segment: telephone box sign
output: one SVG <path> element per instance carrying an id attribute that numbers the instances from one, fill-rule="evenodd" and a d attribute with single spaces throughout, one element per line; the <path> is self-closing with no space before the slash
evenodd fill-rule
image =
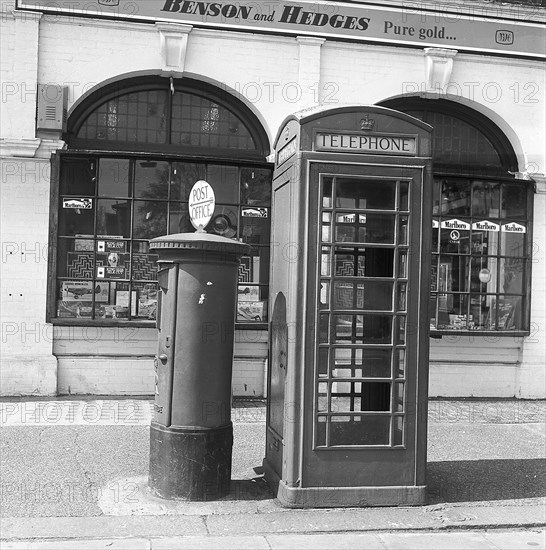
<path id="1" fill-rule="evenodd" d="M 395 135 L 373 133 L 324 133 L 320 132 L 316 134 L 315 143 L 315 149 L 318 151 L 327 151 L 382 154 L 417 156 L 417 140 L 415 136 Z"/>
<path id="2" fill-rule="evenodd" d="M 543 23 L 529 19 L 535 16 L 527 11 L 515 14 L 516 20 L 504 17 L 498 6 L 454 6 L 449 3 L 412 3 L 395 6 L 382 6 L 362 1 L 344 2 L 317 0 L 274 0 L 263 2 L 252 0 L 202 1 L 190 0 L 77 0 L 63 1 L 41 0 L 17 0 L 16 8 L 82 17 L 104 17 L 148 22 L 171 21 L 204 27 L 297 35 L 308 35 L 366 42 L 424 47 L 445 47 L 463 51 L 500 54 L 510 56 L 546 58 Z M 512 6 L 511 17 L 518 6 Z"/>

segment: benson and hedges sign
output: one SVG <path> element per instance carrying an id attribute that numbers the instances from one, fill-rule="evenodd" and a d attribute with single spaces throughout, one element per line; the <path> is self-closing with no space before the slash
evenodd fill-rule
<path id="1" fill-rule="evenodd" d="M 65 15 L 114 18 L 141 21 L 173 21 L 205 27 L 239 30 L 274 32 L 285 34 L 318 36 L 376 43 L 446 47 L 458 50 L 540 58 L 546 57 L 543 24 L 526 20 L 530 14 L 522 14 L 519 22 L 504 16 L 497 8 L 453 5 L 449 4 L 408 2 L 395 6 L 377 6 L 365 2 L 303 1 L 253 1 L 243 0 L 220 2 L 189 0 L 17 0 L 17 8 Z"/>

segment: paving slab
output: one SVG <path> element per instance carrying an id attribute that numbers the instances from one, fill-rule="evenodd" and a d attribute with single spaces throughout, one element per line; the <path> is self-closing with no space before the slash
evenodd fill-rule
<path id="1" fill-rule="evenodd" d="M 312 548 L 314 550 L 340 550 L 355 549 L 378 550 L 386 550 L 385 546 L 377 535 L 372 533 L 343 533 L 339 534 L 315 534 L 303 535 L 297 534 L 275 535 L 267 535 L 266 540 L 272 550 L 308 550 Z"/>
<path id="2" fill-rule="evenodd" d="M 379 537 L 384 544 L 386 549 L 391 550 L 455 550 L 496 550 L 496 547 L 487 541 L 481 533 L 460 532 L 455 536 L 451 533 L 410 533 L 380 534 Z"/>
<path id="3" fill-rule="evenodd" d="M 265 537 L 261 536 L 240 536 L 218 537 L 214 536 L 202 537 L 190 537 L 173 537 L 157 539 L 152 539 L 151 544 L 153 550 L 226 550 L 230 549 L 237 550 L 272 550 Z"/>
<path id="4" fill-rule="evenodd" d="M 116 538 L 133 538 L 198 535 L 209 535 L 203 517 L 189 516 L 163 516 L 143 517 L 139 516 L 121 517 L 100 516 L 91 518 L 81 517 L 53 518 L 1 518 L 1 538 L 5 540 L 60 539 L 93 539 Z"/>
<path id="5" fill-rule="evenodd" d="M 484 533 L 484 538 L 498 548 L 510 550 L 544 550 L 546 547 L 546 530 L 542 529 L 530 530 L 508 531 L 488 531 Z"/>
<path id="6" fill-rule="evenodd" d="M 77 540 L 64 540 L 18 541 L 3 541 L 1 546 L 2 550 L 151 550 L 151 543 L 150 539 L 136 538 L 127 539 Z"/>

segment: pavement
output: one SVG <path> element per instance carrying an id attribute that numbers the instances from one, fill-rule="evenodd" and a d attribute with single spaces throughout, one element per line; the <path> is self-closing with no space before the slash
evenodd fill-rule
<path id="1" fill-rule="evenodd" d="M 152 496 L 147 489 L 149 433 L 153 401 L 146 399 L 77 399 L 73 397 L 54 400 L 19 398 L 0 399 L 0 550 L 17 549 L 148 549 L 253 548 L 257 549 L 340 548 L 393 549 L 546 549 L 546 401 L 500 400 L 430 400 L 429 407 L 427 485 L 428 504 L 415 507 L 341 508 L 293 510 L 281 507 L 260 472 L 265 442 L 265 407 L 263 402 L 236 400 L 233 407 L 234 439 L 231 494 L 217 501 L 203 502 L 166 501 Z"/>

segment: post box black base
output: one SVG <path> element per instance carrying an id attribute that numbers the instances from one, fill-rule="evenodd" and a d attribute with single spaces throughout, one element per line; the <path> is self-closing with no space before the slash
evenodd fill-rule
<path id="1" fill-rule="evenodd" d="M 152 421 L 150 431 L 150 457 L 149 486 L 153 494 L 165 499 L 199 501 L 215 500 L 229 494 L 230 490 L 233 436 L 233 427 L 231 422 L 227 425 L 217 428 L 166 427 Z"/>

